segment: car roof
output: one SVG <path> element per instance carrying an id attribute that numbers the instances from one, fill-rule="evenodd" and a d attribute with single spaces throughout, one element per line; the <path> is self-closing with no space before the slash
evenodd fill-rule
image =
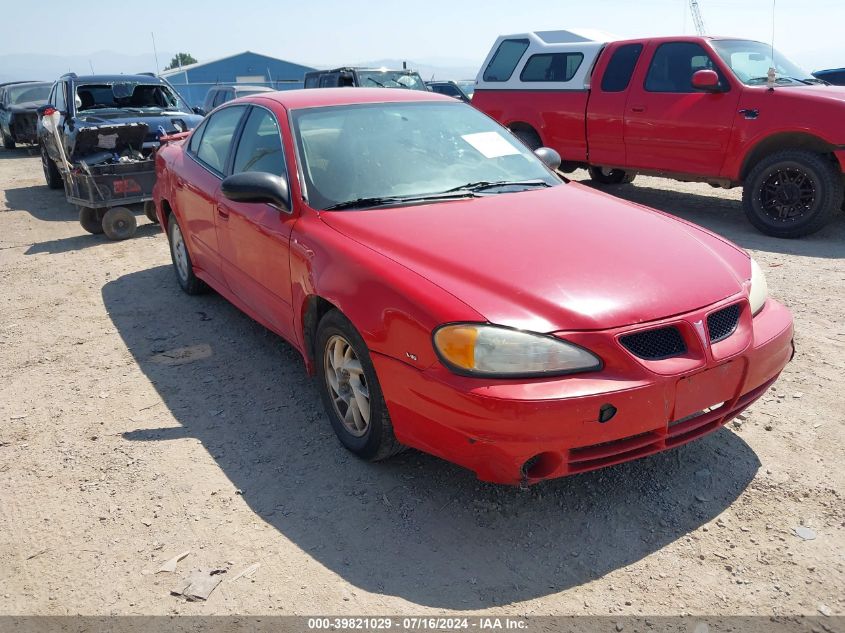
<path id="1" fill-rule="evenodd" d="M 377 103 L 418 102 L 438 101 L 450 103 L 456 103 L 454 98 L 432 92 L 417 90 L 390 88 L 341 87 L 337 88 L 304 89 L 280 91 L 258 95 L 252 95 L 242 99 L 246 101 L 271 100 L 278 103 L 287 109 L 297 109 L 304 108 Z"/>
<path id="2" fill-rule="evenodd" d="M 156 76 L 147 74 L 127 75 L 129 74 L 118 74 L 116 75 L 88 75 L 72 77 L 69 78 L 75 83 L 94 83 L 101 82 L 105 83 L 126 82 L 153 83 L 163 83 L 163 80 Z"/>
<path id="3" fill-rule="evenodd" d="M 246 90 L 268 92 L 272 92 L 274 89 L 264 86 L 250 85 L 240 84 L 235 85 L 224 86 L 226 87 L 230 87 L 235 89 L 235 91 L 242 90 Z"/>

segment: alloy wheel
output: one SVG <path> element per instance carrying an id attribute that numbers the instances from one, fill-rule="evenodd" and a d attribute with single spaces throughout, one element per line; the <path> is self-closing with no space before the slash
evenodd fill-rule
<path id="1" fill-rule="evenodd" d="M 351 344 L 342 335 L 334 335 L 327 342 L 324 354 L 325 377 L 336 413 L 347 431 L 355 437 L 363 437 L 370 427 L 370 397 L 366 377 L 361 363 Z"/>

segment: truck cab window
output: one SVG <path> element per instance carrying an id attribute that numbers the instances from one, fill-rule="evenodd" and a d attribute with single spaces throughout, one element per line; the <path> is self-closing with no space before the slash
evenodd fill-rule
<path id="1" fill-rule="evenodd" d="M 526 63 L 520 75 L 521 80 L 527 82 L 567 82 L 572 80 L 584 59 L 583 53 L 549 53 L 532 55 Z"/>
<path id="2" fill-rule="evenodd" d="M 529 46 L 529 41 L 526 39 L 518 39 L 514 40 L 506 40 L 502 41 L 485 70 L 483 77 L 484 81 L 497 82 L 504 82 L 509 80 L 513 73 L 519 61 Z"/>
<path id="3" fill-rule="evenodd" d="M 698 92 L 692 87 L 692 76 L 697 70 L 708 69 L 719 71 L 710 57 L 700 45 L 692 42 L 672 42 L 659 45 L 651 62 L 645 82 L 645 90 L 651 92 L 686 93 Z"/>
<path id="4" fill-rule="evenodd" d="M 630 44 L 621 46 L 615 51 L 608 64 L 603 76 L 601 86 L 601 90 L 605 92 L 623 92 L 628 88 L 631 78 L 643 48 L 643 44 Z"/>

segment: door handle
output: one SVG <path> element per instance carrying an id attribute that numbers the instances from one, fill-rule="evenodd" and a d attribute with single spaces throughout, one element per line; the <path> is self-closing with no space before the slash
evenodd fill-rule
<path id="1" fill-rule="evenodd" d="M 631 107 L 632 112 L 641 113 L 645 111 L 645 106 L 639 105 L 635 105 Z"/>
<path id="2" fill-rule="evenodd" d="M 218 204 L 217 207 L 217 212 L 219 217 L 224 220 L 228 220 L 230 215 L 229 210 L 225 206 Z"/>
<path id="3" fill-rule="evenodd" d="M 752 120 L 758 118 L 759 114 L 759 109 L 740 109 L 738 114 L 742 114 L 747 119 Z"/>

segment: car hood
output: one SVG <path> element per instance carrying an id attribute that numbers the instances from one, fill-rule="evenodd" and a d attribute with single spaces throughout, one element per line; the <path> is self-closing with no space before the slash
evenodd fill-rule
<path id="1" fill-rule="evenodd" d="M 661 213 L 573 184 L 553 188 L 412 206 L 353 211 L 321 212 L 320 216 L 329 226 L 427 278 L 484 316 L 490 322 L 539 332 L 606 329 L 664 318 L 706 306 L 740 292 L 751 271 L 747 255 L 715 235 Z"/>

